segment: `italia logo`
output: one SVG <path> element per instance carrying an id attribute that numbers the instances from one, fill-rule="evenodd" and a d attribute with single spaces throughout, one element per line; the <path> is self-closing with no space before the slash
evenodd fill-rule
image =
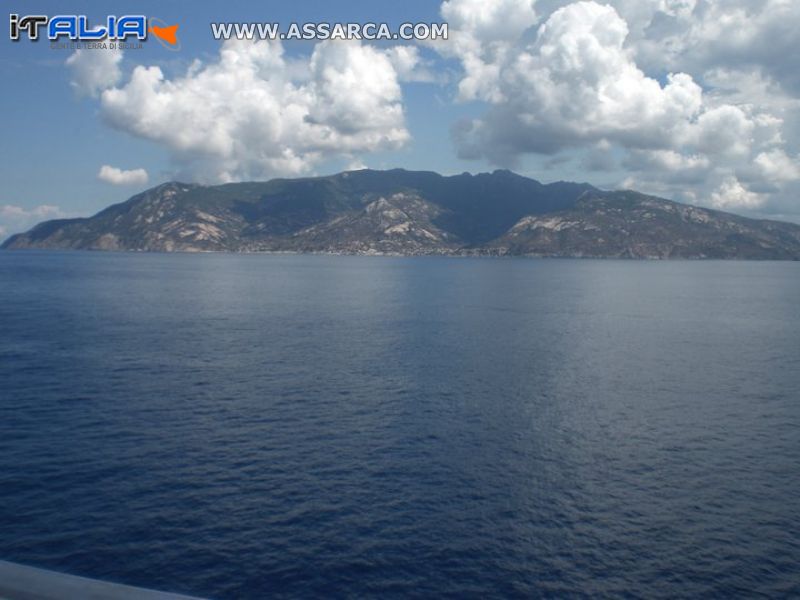
<path id="1" fill-rule="evenodd" d="M 148 34 L 152 34 L 161 44 L 170 49 L 176 50 L 181 47 L 177 37 L 178 24 L 168 25 L 162 20 L 155 18 L 149 19 L 142 15 L 108 16 L 103 24 L 91 24 L 86 15 L 61 15 L 50 17 L 43 15 L 31 15 L 21 16 L 12 12 L 10 16 L 10 40 L 19 41 L 23 32 L 30 41 L 37 41 L 42 33 L 51 41 L 58 41 L 63 38 L 73 41 L 83 41 L 118 40 L 123 41 L 127 39 L 144 40 L 148 39 Z"/>

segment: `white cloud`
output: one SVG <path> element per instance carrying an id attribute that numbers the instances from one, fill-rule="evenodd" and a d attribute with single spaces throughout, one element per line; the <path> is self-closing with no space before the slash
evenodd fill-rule
<path id="1" fill-rule="evenodd" d="M 63 218 L 67 216 L 58 206 L 44 204 L 29 208 L 16 205 L 5 204 L 0 206 L 0 240 L 10 234 L 25 231 L 34 225 L 42 221 L 52 219 Z"/>
<path id="2" fill-rule="evenodd" d="M 345 170 L 348 171 L 366 170 L 369 167 L 360 159 L 356 158 L 349 162 Z"/>
<path id="3" fill-rule="evenodd" d="M 683 10 L 670 14 L 661 7 L 651 4 L 650 19 L 642 19 L 640 32 L 636 45 L 642 60 L 654 66 L 670 69 L 681 68 L 697 75 L 714 68 L 738 69 L 744 71 L 760 70 L 779 83 L 787 91 L 797 93 L 800 89 L 800 77 L 796 62 L 797 24 L 800 20 L 800 4 L 794 0 L 708 0 L 689 4 Z"/>
<path id="4" fill-rule="evenodd" d="M 535 8 L 536 0 L 446 0 L 442 3 L 441 10 L 442 17 L 461 35 L 468 37 L 477 42 L 504 40 L 517 36 L 538 21 Z M 459 39 L 456 43 L 463 43 Z"/>
<path id="5" fill-rule="evenodd" d="M 149 179 L 147 171 L 143 168 L 139 168 L 130 170 L 124 170 L 108 165 L 102 165 L 97 175 L 98 180 L 115 185 L 145 185 Z"/>
<path id="6" fill-rule="evenodd" d="M 480 116 L 455 123 L 451 132 L 460 156 L 510 166 L 527 154 L 544 154 L 593 171 L 610 171 L 647 191 L 692 202 L 787 212 L 795 211 L 800 182 L 800 74 L 796 50 L 800 3 L 794 0 L 445 0 L 441 5 L 442 20 L 449 22 L 450 39 L 409 46 L 380 47 L 352 42 L 323 42 L 304 58 L 287 58 L 280 43 L 226 42 L 215 60 L 194 63 L 185 72 L 173 77 L 157 66 L 137 66 L 123 82 L 120 52 L 78 51 L 67 60 L 76 91 L 100 97 L 100 114 L 112 127 L 167 147 L 183 176 L 213 182 L 305 174 L 331 157 L 346 161 L 374 152 L 401 148 L 411 139 L 405 123 L 401 83 L 418 81 L 457 82 L 452 100 L 471 103 L 462 112 Z M 445 60 L 429 61 L 431 47 Z"/>
<path id="7" fill-rule="evenodd" d="M 681 73 L 669 75 L 664 85 L 644 74 L 636 65 L 624 46 L 628 26 L 611 7 L 593 2 L 578 2 L 556 10 L 539 28 L 535 39 L 524 41 L 497 66 L 497 87 L 483 97 L 494 106 L 486 116 L 456 130 L 456 139 L 462 146 L 462 154 L 475 154 L 475 150 L 500 164 L 512 162 L 517 155 L 528 152 L 553 153 L 566 147 L 595 143 L 603 140 L 620 143 L 627 147 L 644 148 L 668 146 L 699 113 L 702 106 L 702 90 L 688 75 Z M 465 78 L 469 77 L 469 68 L 465 66 Z M 479 85 L 475 88 L 486 89 L 488 85 Z"/>
<path id="8" fill-rule="evenodd" d="M 503 35 L 492 25 L 510 19 L 521 3 L 498 1 L 478 4 L 475 0 L 449 0 L 442 5 L 442 16 L 453 15 L 451 37 L 458 42 L 448 47 L 434 46 L 443 56 L 459 58 L 463 69 L 457 94 L 460 100 L 482 100 L 487 108 L 482 117 L 462 120 L 453 126 L 452 134 L 459 156 L 511 166 L 524 154 L 562 155 L 582 149 L 582 167 L 594 170 L 619 168 L 614 156 L 622 157 L 621 165 L 632 174 L 626 181 L 653 193 L 695 202 L 745 210 L 764 209 L 771 200 L 785 204 L 789 188 L 781 184 L 796 181 L 799 171 L 792 147 L 800 143 L 800 102 L 784 94 L 792 78 L 769 62 L 778 60 L 772 52 L 763 53 L 765 30 L 779 36 L 778 47 L 796 43 L 774 20 L 741 0 L 612 0 L 609 4 L 547 0 L 524 4 L 528 10 Z M 763 7 L 787 18 L 795 11 L 779 0 L 767 0 Z M 707 52 L 702 60 L 688 55 L 704 43 L 719 45 L 716 54 Z M 748 73 L 739 70 L 745 58 L 756 68 Z M 736 48 L 740 59 L 722 56 Z"/>
<path id="9" fill-rule="evenodd" d="M 459 97 L 464 101 L 478 98 L 498 100 L 502 97 L 498 84 L 500 65 L 505 60 L 515 41 L 522 33 L 536 23 L 538 19 L 535 8 L 535 0 L 446 0 L 441 7 L 442 18 L 449 24 L 449 39 L 433 45 L 442 55 L 460 58 L 465 72 L 459 84 Z"/>
<path id="10" fill-rule="evenodd" d="M 121 79 L 122 73 L 119 65 L 122 59 L 122 52 L 116 50 L 94 49 L 78 49 L 66 59 L 66 63 L 71 75 L 70 85 L 79 95 L 96 97 L 104 90 L 116 85 Z"/>
<path id="11" fill-rule="evenodd" d="M 702 183 L 711 171 L 712 165 L 708 157 L 702 154 L 685 154 L 667 149 L 659 150 L 631 150 L 623 165 L 631 171 L 645 173 L 650 179 L 665 180 L 677 185 L 696 185 Z"/>
<path id="12" fill-rule="evenodd" d="M 723 181 L 717 190 L 711 194 L 711 205 L 717 208 L 726 210 L 735 209 L 756 209 L 764 205 L 766 198 L 763 194 L 755 193 L 745 188 L 735 177 L 731 176 Z"/>
<path id="13" fill-rule="evenodd" d="M 395 70 L 399 81 L 404 82 L 435 82 L 437 78 L 436 74 L 432 71 L 429 63 L 421 58 L 419 48 L 415 46 L 394 46 L 386 50 L 386 54 Z"/>
<path id="14" fill-rule="evenodd" d="M 63 217 L 65 215 L 58 206 L 52 205 L 41 205 L 28 209 L 20 206 L 7 204 L 0 206 L 0 218 L 12 221 L 30 219 L 47 219 Z"/>
<path id="15" fill-rule="evenodd" d="M 778 182 L 785 182 L 800 179 L 800 158 L 791 159 L 782 149 L 774 149 L 767 152 L 762 152 L 757 155 L 754 161 L 755 165 L 766 179 Z"/>
<path id="16" fill-rule="evenodd" d="M 405 125 L 398 71 L 413 69 L 414 56 L 396 51 L 386 51 L 355 42 L 334 41 L 318 43 L 308 61 L 291 61 L 285 58 L 280 43 L 231 41 L 222 45 L 219 60 L 205 65 L 196 61 L 183 76 L 168 79 L 158 66 L 137 66 L 126 85 L 105 90 L 101 95 L 101 114 L 113 127 L 166 146 L 172 151 L 175 160 L 201 180 L 220 181 L 265 178 L 274 175 L 297 175 L 308 171 L 325 158 L 403 147 L 410 137 Z"/>
<path id="17" fill-rule="evenodd" d="M 672 150 L 655 150 L 653 151 L 646 151 L 642 154 L 646 155 L 651 165 L 657 166 L 662 169 L 670 171 L 682 171 L 696 169 L 707 169 L 711 163 L 706 156 L 700 155 L 683 155 Z"/>

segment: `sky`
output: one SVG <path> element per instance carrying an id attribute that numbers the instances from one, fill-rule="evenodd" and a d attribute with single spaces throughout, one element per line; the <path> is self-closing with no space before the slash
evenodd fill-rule
<path id="1" fill-rule="evenodd" d="M 630 189 L 749 216 L 800 222 L 800 3 L 795 0 L 614 0 L 607 2 L 551 0 L 342 1 L 176 2 L 74 2 L 11 2 L 5 6 L 19 14 L 85 14 L 94 23 L 102 23 L 107 15 L 144 14 L 178 26 L 179 50 L 173 52 L 150 38 L 138 49 L 120 51 L 53 48 L 47 40 L 0 41 L 0 72 L 6 82 L 0 104 L 5 119 L 1 141 L 0 240 L 46 219 L 89 215 L 167 180 L 214 183 L 329 174 L 356 168 L 433 170 L 447 175 L 507 168 L 542 181 L 586 181 L 604 189 Z M 392 29 L 405 22 L 448 23 L 447 41 L 353 41 L 221 42 L 212 38 L 210 22 L 278 22 L 284 30 L 291 22 L 386 22 Z"/>

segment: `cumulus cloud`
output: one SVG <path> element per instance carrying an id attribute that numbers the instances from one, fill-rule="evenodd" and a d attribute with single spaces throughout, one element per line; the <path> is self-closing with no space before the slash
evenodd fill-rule
<path id="1" fill-rule="evenodd" d="M 317 43 L 309 56 L 289 58 L 279 42 L 226 41 L 216 59 L 196 62 L 176 76 L 158 66 L 139 65 L 123 79 L 120 52 L 77 51 L 67 61 L 75 91 L 99 98 L 99 113 L 110 126 L 168 148 L 181 176 L 212 182 L 305 174 L 328 159 L 355 161 L 373 152 L 399 149 L 408 143 L 401 85 L 408 82 L 456 83 L 450 100 L 470 104 L 462 113 L 474 116 L 454 123 L 451 132 L 458 156 L 512 167 L 527 154 L 547 155 L 544 166 L 569 164 L 596 173 L 605 171 L 637 189 L 686 201 L 763 212 L 795 212 L 800 183 L 800 74 L 795 47 L 800 2 L 789 0 L 443 0 L 440 9 L 451 39 L 388 47 L 341 41 Z M 440 57 L 433 63 L 430 48 Z"/>
<path id="2" fill-rule="evenodd" d="M 431 67 L 430 62 L 422 59 L 419 48 L 415 46 L 394 46 L 386 50 L 386 54 L 395 70 L 399 81 L 404 82 L 436 82 L 437 76 Z"/>
<path id="3" fill-rule="evenodd" d="M 450 32 L 449 39 L 434 45 L 439 52 L 446 56 L 460 58 L 465 72 L 459 84 L 459 96 L 463 101 L 479 98 L 498 100 L 502 97 L 499 88 L 500 66 L 506 59 L 516 39 L 537 22 L 535 0 L 446 0 L 441 7 L 442 18 L 448 23 Z"/>
<path id="4" fill-rule="evenodd" d="M 233 41 L 223 44 L 218 61 L 205 64 L 196 61 L 183 76 L 167 78 L 158 66 L 137 66 L 125 85 L 104 90 L 100 97 L 101 115 L 115 128 L 168 147 L 177 162 L 201 180 L 228 181 L 305 173 L 326 158 L 399 148 L 411 138 L 405 126 L 399 75 L 414 69 L 415 53 L 380 49 L 355 42 L 335 41 L 319 43 L 307 61 L 287 59 L 279 42 Z"/>
<path id="5" fill-rule="evenodd" d="M 71 76 L 70 85 L 78 95 L 96 97 L 103 91 L 117 84 L 122 78 L 120 63 L 122 59 L 122 52 L 116 50 L 96 49 L 78 49 L 66 59 L 66 64 Z"/>
<path id="6" fill-rule="evenodd" d="M 630 152 L 623 165 L 632 172 L 643 172 L 649 174 L 654 172 L 660 175 L 657 179 L 667 178 L 672 184 L 694 185 L 704 183 L 712 163 L 707 156 L 700 154 L 682 154 L 673 150 L 661 150 L 635 150 Z"/>
<path id="7" fill-rule="evenodd" d="M 356 158 L 349 162 L 345 170 L 349 171 L 353 171 L 362 170 L 368 169 L 368 166 L 361 160 Z"/>
<path id="8" fill-rule="evenodd" d="M 780 37 L 777 47 L 796 43 L 774 17 L 761 14 L 771 8 L 788 20 L 795 11 L 787 2 L 767 0 L 761 13 L 739 0 L 612 0 L 607 4 L 590 1 L 566 2 L 543 0 L 536 2 L 449 0 L 442 5 L 442 16 L 450 19 L 452 46 L 436 48 L 445 56 L 458 58 L 463 68 L 456 98 L 483 101 L 487 108 L 482 116 L 456 122 L 451 133 L 460 158 L 485 159 L 501 166 L 513 166 L 525 154 L 584 156 L 581 165 L 590 170 L 614 169 L 619 166 L 612 156 L 623 156 L 621 166 L 632 174 L 620 184 L 693 202 L 745 210 L 764 209 L 771 199 L 784 202 L 789 189 L 785 182 L 796 182 L 799 168 L 786 143 L 800 138 L 787 123 L 800 124 L 799 104 L 781 91 L 792 87 L 791 76 L 771 63 L 774 54 L 761 52 L 766 31 Z M 746 60 L 759 67 L 746 74 L 738 69 Z M 717 48 L 698 58 L 701 46 Z M 738 60 L 723 55 L 736 49 Z M 499 23 L 511 24 L 504 34 Z"/>
<path id="9" fill-rule="evenodd" d="M 793 160 L 781 149 L 774 149 L 770 151 L 759 153 L 755 158 L 754 163 L 764 177 L 771 180 L 779 182 L 786 182 L 800 179 L 800 160 L 796 156 Z"/>
<path id="10" fill-rule="evenodd" d="M 139 168 L 130 170 L 124 170 L 108 165 L 102 165 L 97 175 L 98 180 L 115 185 L 145 185 L 149 179 L 147 171 L 143 168 Z"/>
<path id="11" fill-rule="evenodd" d="M 612 7 L 591 2 L 578 2 L 556 10 L 539 28 L 536 38 L 529 42 L 522 41 L 509 58 L 497 66 L 499 74 L 493 89 L 488 89 L 484 98 L 494 106 L 486 116 L 456 130 L 455 139 L 461 146 L 462 154 L 474 155 L 476 149 L 498 164 L 511 163 L 516 156 L 526 152 L 553 153 L 566 147 L 602 141 L 618 142 L 630 147 L 643 148 L 663 146 L 676 138 L 700 112 L 702 105 L 702 90 L 689 75 L 681 73 L 669 75 L 664 85 L 646 75 L 638 68 L 624 45 L 629 29 Z"/>
<path id="12" fill-rule="evenodd" d="M 42 221 L 52 219 L 63 218 L 67 216 L 58 206 L 44 204 L 29 208 L 16 205 L 6 204 L 0 206 L 0 240 L 8 235 L 24 231 L 36 224 Z"/>
<path id="13" fill-rule="evenodd" d="M 800 73 L 797 68 L 796 57 L 797 24 L 800 20 L 800 4 L 793 0 L 711 0 L 688 2 L 677 11 L 670 11 L 660 4 L 651 0 L 642 3 L 644 8 L 639 7 L 640 17 L 634 43 L 641 60 L 652 66 L 670 69 L 680 68 L 698 75 L 710 69 L 723 68 L 747 71 L 759 70 L 780 84 L 786 91 L 796 93 L 800 91 Z M 619 12 L 627 18 L 631 2 L 620 2 Z"/>
<path id="14" fill-rule="evenodd" d="M 762 194 L 755 193 L 745 188 L 735 177 L 732 176 L 725 179 L 721 184 L 718 189 L 711 194 L 711 203 L 714 207 L 727 210 L 734 209 L 753 209 L 761 207 L 764 203 L 766 199 Z"/>

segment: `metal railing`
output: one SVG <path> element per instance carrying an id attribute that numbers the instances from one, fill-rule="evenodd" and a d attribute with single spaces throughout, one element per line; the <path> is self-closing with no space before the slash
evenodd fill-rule
<path id="1" fill-rule="evenodd" d="M 194 597 L 151 590 L 70 575 L 17 564 L 0 560 L 0 599 L 7 600 L 200 600 Z"/>

